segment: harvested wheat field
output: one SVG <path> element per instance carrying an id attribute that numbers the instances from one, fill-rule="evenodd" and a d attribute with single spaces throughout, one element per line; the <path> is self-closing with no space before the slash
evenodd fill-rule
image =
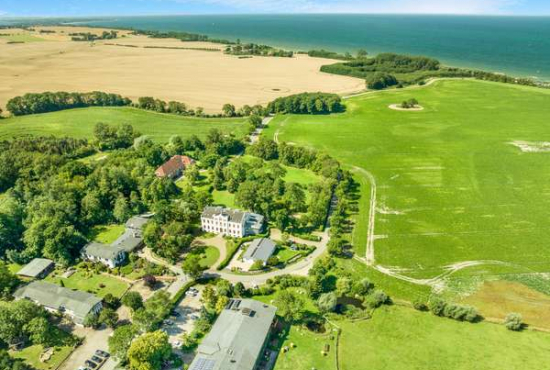
<path id="1" fill-rule="evenodd" d="M 313 58 L 302 55 L 292 58 L 261 57 L 245 58 L 226 55 L 221 51 L 223 45 L 201 42 L 185 42 L 169 39 L 154 39 L 126 34 L 118 39 L 97 41 L 93 43 L 69 41 L 68 32 L 87 32 L 85 28 L 72 29 L 61 27 L 55 27 L 56 34 L 47 34 L 17 30 L 18 43 L 9 43 L 9 36 L 0 36 L 0 106 L 4 108 L 9 98 L 29 92 L 58 91 L 89 91 L 96 90 L 121 94 L 133 99 L 143 96 L 152 96 L 165 100 L 175 100 L 187 103 L 191 107 L 201 107 L 210 112 L 218 112 L 224 103 L 231 103 L 237 106 L 267 103 L 277 97 L 307 91 L 319 91 L 345 94 L 364 89 L 364 80 L 321 73 L 319 69 L 322 65 L 335 62 L 327 59 Z M 176 47 L 181 49 L 169 49 L 165 47 Z M 97 34 L 96 28 L 89 31 Z"/>

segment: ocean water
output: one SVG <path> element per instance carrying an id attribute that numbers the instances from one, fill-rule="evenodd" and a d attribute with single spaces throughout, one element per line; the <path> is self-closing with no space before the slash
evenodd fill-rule
<path id="1" fill-rule="evenodd" d="M 165 31 L 186 31 L 204 34 L 217 38 L 240 39 L 244 42 L 253 42 L 297 50 L 308 50 L 314 48 L 322 48 L 342 52 L 348 51 L 352 53 L 361 48 L 368 50 L 371 55 L 381 52 L 394 52 L 429 56 L 437 58 L 447 65 L 481 69 L 521 76 L 526 76 L 550 81 L 550 17 L 451 16 L 391 15 L 324 15 L 213 15 L 114 17 L 86 22 L 92 25 L 130 27 L 141 29 Z"/>

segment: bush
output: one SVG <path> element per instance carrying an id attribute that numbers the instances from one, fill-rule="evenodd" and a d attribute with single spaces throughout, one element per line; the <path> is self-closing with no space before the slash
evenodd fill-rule
<path id="1" fill-rule="evenodd" d="M 523 327 L 522 318 L 521 314 L 515 313 L 510 313 L 506 316 L 504 324 L 505 326 L 508 330 L 516 331 L 520 331 Z"/>
<path id="2" fill-rule="evenodd" d="M 428 309 L 428 307 L 425 301 L 420 299 L 417 299 L 412 302 L 414 309 L 418 310 L 419 311 L 427 311 Z"/>
<path id="3" fill-rule="evenodd" d="M 397 79 L 393 75 L 383 72 L 376 72 L 367 78 L 366 82 L 369 89 L 378 90 L 385 89 L 385 88 L 397 85 L 398 83 Z"/>
<path id="4" fill-rule="evenodd" d="M 430 300 L 429 304 L 429 308 L 431 312 L 435 315 L 449 318 L 460 321 L 475 322 L 480 319 L 480 315 L 474 307 L 465 305 L 461 305 L 452 303 L 448 303 L 439 297 L 435 297 Z"/>
<path id="5" fill-rule="evenodd" d="M 371 294 L 366 297 L 365 302 L 366 303 L 368 307 L 372 309 L 377 308 L 383 304 L 389 303 L 389 298 L 384 292 L 380 290 L 376 290 Z"/>

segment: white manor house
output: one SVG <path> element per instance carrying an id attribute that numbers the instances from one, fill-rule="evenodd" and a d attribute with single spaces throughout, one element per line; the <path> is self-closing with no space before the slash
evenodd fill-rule
<path id="1" fill-rule="evenodd" d="M 201 226 L 203 231 L 240 238 L 250 235 L 255 235 L 259 234 L 263 231 L 264 221 L 264 217 L 258 214 L 225 208 L 211 206 L 213 207 L 205 207 L 201 216 Z"/>

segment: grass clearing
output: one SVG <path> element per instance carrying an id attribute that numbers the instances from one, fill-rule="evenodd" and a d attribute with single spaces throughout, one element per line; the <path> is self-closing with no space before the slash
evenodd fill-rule
<path id="1" fill-rule="evenodd" d="M 550 359 L 550 354 L 547 349 L 550 344 L 550 336 L 545 333 L 526 331 L 517 333 L 509 331 L 502 325 L 486 323 L 471 324 L 433 316 L 429 313 L 423 313 L 406 308 L 395 306 L 385 306 L 375 311 L 372 319 L 358 322 L 338 321 L 342 329 L 340 348 L 341 370 L 352 370 L 383 369 L 390 370 L 428 369 L 476 370 L 511 370 L 524 369 L 543 370 Z"/>
<path id="2" fill-rule="evenodd" d="M 92 229 L 91 233 L 92 233 L 91 237 L 95 241 L 103 244 L 107 244 L 107 245 L 112 243 L 125 232 L 125 225 L 112 224 L 114 225 L 106 225 L 96 226 Z"/>
<path id="3" fill-rule="evenodd" d="M 283 343 L 283 348 L 288 347 L 289 351 L 285 353 L 280 351 L 274 370 L 296 370 L 300 369 L 309 370 L 309 369 L 330 370 L 337 369 L 336 364 L 336 344 L 335 337 L 332 333 L 328 334 L 316 334 L 302 327 L 292 326 L 288 334 Z M 321 354 L 326 345 L 330 345 L 330 349 L 327 356 Z M 295 347 L 291 348 L 292 343 Z"/>
<path id="4" fill-rule="evenodd" d="M 48 361 L 44 362 L 40 362 L 40 356 L 45 348 L 41 345 L 34 345 L 27 347 L 20 351 L 10 351 L 10 354 L 15 358 L 21 359 L 34 368 L 40 370 L 48 370 L 57 369 L 62 362 L 73 352 L 73 348 L 68 346 L 56 347 L 55 346 L 54 353 Z"/>
<path id="5" fill-rule="evenodd" d="M 218 260 L 220 258 L 220 254 L 219 250 L 215 247 L 211 246 L 198 246 L 193 249 L 191 253 L 194 254 L 198 254 L 201 259 L 200 265 L 205 268 L 209 268 L 215 264 Z"/>
<path id="6" fill-rule="evenodd" d="M 89 271 L 78 270 L 68 278 L 62 278 L 60 273 L 51 273 L 45 280 L 59 285 L 63 284 L 64 287 L 71 289 L 75 289 L 95 294 L 101 298 L 110 293 L 116 297 L 121 297 L 128 288 L 128 284 L 121 280 L 108 276 Z"/>
<path id="7" fill-rule="evenodd" d="M 200 138 L 204 139 L 209 130 L 216 128 L 227 134 L 231 133 L 240 138 L 246 134 L 247 128 L 246 118 L 207 118 L 184 117 L 175 115 L 152 112 L 129 107 L 92 107 L 87 108 L 72 109 L 48 113 L 8 118 L 0 121 L 0 139 L 8 139 L 13 137 L 27 134 L 34 135 L 42 135 L 67 136 L 79 138 L 92 138 L 94 125 L 99 122 L 113 125 L 130 124 L 139 132 L 150 137 L 156 142 L 167 142 L 172 135 L 179 135 L 184 139 L 196 134 Z"/>
<path id="8" fill-rule="evenodd" d="M 224 191 L 218 190 L 214 190 L 212 193 L 213 201 L 215 205 L 224 206 L 224 207 L 233 208 L 237 208 L 237 206 L 235 202 L 235 194 L 232 194 L 225 190 Z"/>
<path id="9" fill-rule="evenodd" d="M 418 278 L 433 277 L 443 272 L 443 266 L 463 261 L 480 260 L 498 260 L 508 264 L 490 267 L 490 273 L 547 272 L 550 268 L 550 251 L 544 244 L 550 237 L 547 208 L 550 202 L 550 153 L 524 153 L 509 143 L 517 140 L 530 141 L 550 141 L 547 124 L 550 113 L 550 90 L 470 80 L 444 80 L 423 88 L 394 90 L 362 95 L 346 100 L 347 113 L 324 116 L 280 116 L 271 122 L 265 134 L 303 146 L 316 148 L 335 157 L 347 166 L 358 166 L 372 173 L 377 184 L 377 199 L 375 257 L 378 264 L 399 268 L 404 274 Z M 420 112 L 393 111 L 387 106 L 415 97 L 425 109 Z M 367 223 L 356 224 L 354 244 L 358 252 L 364 253 Z M 368 207 L 369 198 L 361 199 L 362 208 Z M 479 268 L 474 274 L 484 273 Z M 369 193 L 366 184 L 363 193 Z"/>

